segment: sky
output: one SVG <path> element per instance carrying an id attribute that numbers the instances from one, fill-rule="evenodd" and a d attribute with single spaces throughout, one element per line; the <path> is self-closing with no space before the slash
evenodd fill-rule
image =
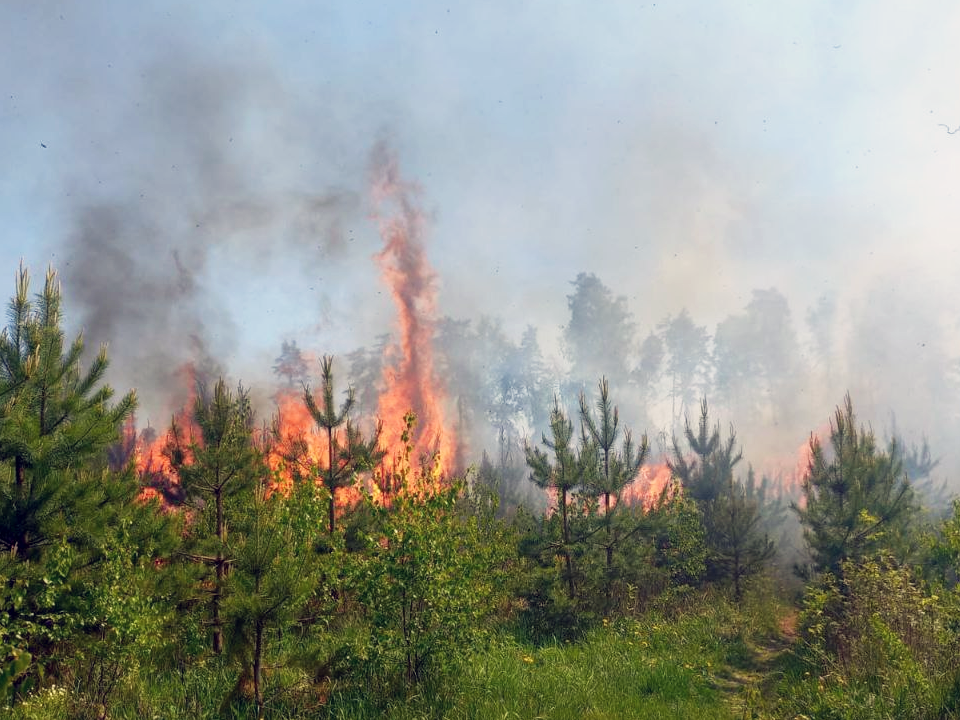
<path id="1" fill-rule="evenodd" d="M 546 351 L 556 354 L 572 282 L 579 272 L 593 272 L 627 301 L 642 333 L 683 307 L 708 328 L 743 308 L 756 288 L 776 287 L 787 296 L 801 334 L 805 312 L 824 296 L 841 307 L 836 333 L 853 335 L 873 326 L 897 348 L 876 367 L 884 373 L 923 354 L 926 336 L 950 358 L 960 357 L 960 241 L 960 93 L 960 6 L 948 1 L 616 2 L 281 2 L 162 2 L 7 0 L 0 7 L 0 271 L 6 268 L 9 295 L 21 259 L 38 279 L 51 264 L 63 280 L 68 325 L 114 346 L 114 385 L 139 387 L 147 406 L 158 406 L 161 382 L 184 357 L 206 352 L 237 377 L 255 377 L 271 364 L 285 338 L 315 352 L 344 353 L 391 330 L 392 310 L 373 258 L 380 244 L 368 194 L 371 150 L 382 141 L 392 147 L 430 220 L 427 241 L 443 313 L 457 318 L 499 317 L 513 337 L 535 324 Z M 886 405 L 911 397 L 911 387 L 897 387 Z M 938 357 L 923 367 L 933 374 L 949 371 Z M 848 361 L 844 373 L 866 372 Z"/>

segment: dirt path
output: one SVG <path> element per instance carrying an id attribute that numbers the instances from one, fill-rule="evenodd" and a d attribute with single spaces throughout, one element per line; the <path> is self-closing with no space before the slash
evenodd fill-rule
<path id="1" fill-rule="evenodd" d="M 738 717 L 749 718 L 757 717 L 758 713 L 775 689 L 776 682 L 775 669 L 783 654 L 788 651 L 797 639 L 797 610 L 791 609 L 778 620 L 778 632 L 767 637 L 759 644 L 747 644 L 748 656 L 743 658 L 743 662 L 731 666 L 723 676 L 717 678 L 717 687 L 728 697 L 728 702 Z"/>

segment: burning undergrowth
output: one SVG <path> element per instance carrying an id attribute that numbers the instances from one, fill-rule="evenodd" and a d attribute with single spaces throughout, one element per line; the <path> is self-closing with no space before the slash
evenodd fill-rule
<path id="1" fill-rule="evenodd" d="M 461 467 L 458 441 L 446 417 L 447 393 L 435 367 L 433 348 L 437 307 L 436 276 L 429 263 L 425 247 L 426 219 L 418 201 L 419 188 L 401 178 L 396 156 L 384 145 L 377 145 L 371 165 L 371 192 L 375 220 L 384 245 L 375 257 L 396 309 L 396 339 L 385 346 L 377 389 L 376 432 L 382 461 L 368 472 L 368 489 L 381 496 L 397 489 L 397 478 L 402 472 L 407 482 L 438 486 Z M 169 427 L 160 432 L 149 426 L 138 433 L 133 423 L 126 425 L 113 464 L 133 458 L 147 495 L 157 495 L 172 505 L 182 500 L 170 453 L 203 440 L 193 418 L 193 407 L 211 373 L 199 373 L 189 361 L 177 372 L 180 399 Z M 277 488 L 286 488 L 295 477 L 319 477 L 324 463 L 336 462 L 329 441 L 306 406 L 304 394 L 312 392 L 305 381 L 298 389 L 290 382 L 274 396 L 275 410 L 271 423 L 255 433 Z M 337 501 L 342 508 L 360 500 L 356 488 L 344 488 Z M 344 432 L 353 433 L 361 423 L 351 417 Z M 420 470 L 409 473 L 410 464 Z"/>

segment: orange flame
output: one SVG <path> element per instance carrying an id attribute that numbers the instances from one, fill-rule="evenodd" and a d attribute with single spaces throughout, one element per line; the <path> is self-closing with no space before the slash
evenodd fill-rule
<path id="1" fill-rule="evenodd" d="M 780 494 L 794 498 L 802 508 L 805 500 L 801 493 L 803 483 L 809 472 L 812 455 L 811 441 L 822 441 L 825 437 L 829 438 L 831 429 L 829 424 L 825 423 L 815 430 L 811 432 L 809 437 L 798 447 L 792 456 L 766 463 L 761 474 L 773 481 L 774 487 Z"/>
<path id="2" fill-rule="evenodd" d="M 179 482 L 165 451 L 172 438 L 170 428 L 161 433 L 156 433 L 150 426 L 139 434 L 134 451 L 134 464 L 142 485 L 141 499 L 146 500 L 157 495 L 157 488 L 176 486 Z M 200 433 L 193 420 L 193 406 L 196 395 L 197 383 L 195 368 L 191 363 L 185 363 L 178 372 L 181 388 L 181 397 L 186 398 L 172 418 L 177 425 L 184 445 L 188 446 Z"/>
<path id="3" fill-rule="evenodd" d="M 383 373 L 384 390 L 378 401 L 378 415 L 383 421 L 382 437 L 391 462 L 395 464 L 404 451 L 396 445 L 405 429 L 404 415 L 412 410 L 418 419 L 410 441 L 414 458 L 434 458 L 436 480 L 449 475 L 457 463 L 455 439 L 444 423 L 445 392 L 435 376 L 432 344 L 436 311 L 436 277 L 428 262 L 423 244 L 425 221 L 422 210 L 416 202 L 418 187 L 401 180 L 396 156 L 381 146 L 375 153 L 372 188 L 376 211 L 375 216 L 385 246 L 376 257 L 391 292 L 397 311 L 399 342 L 388 350 L 388 362 Z"/>
<path id="4" fill-rule="evenodd" d="M 669 497 L 676 491 L 676 486 L 671 482 L 673 474 L 666 462 L 655 464 L 641 467 L 636 479 L 626 486 L 621 493 L 621 501 L 629 505 L 640 505 L 645 510 L 653 509 L 659 504 L 662 498 Z"/>
<path id="5" fill-rule="evenodd" d="M 329 446 L 327 438 L 320 430 L 308 410 L 301 394 L 290 391 L 281 391 L 275 397 L 277 412 L 269 441 L 265 443 L 267 449 L 265 460 L 274 480 L 269 491 L 289 492 L 295 479 L 313 479 L 320 484 L 318 469 L 326 466 L 329 461 Z M 358 489 L 351 487 L 338 489 L 336 497 L 336 509 L 342 512 L 355 505 L 362 498 Z"/>
<path id="6" fill-rule="evenodd" d="M 388 454 L 367 487 L 385 503 L 401 477 L 422 490 L 440 486 L 459 464 L 458 445 L 444 418 L 445 392 L 435 373 L 432 345 L 437 305 L 436 277 L 427 259 L 423 243 L 426 220 L 416 200 L 418 187 L 401 179 L 396 157 L 381 145 L 374 153 L 372 195 L 376 209 L 375 216 L 384 245 L 376 257 L 397 309 L 398 341 L 388 348 L 377 412 L 383 423 L 381 442 Z M 274 426 L 261 440 L 267 465 L 274 478 L 273 490 L 288 490 L 295 477 L 317 477 L 316 469 L 329 463 L 327 438 L 319 432 L 299 393 L 284 390 L 276 396 L 278 410 Z M 176 476 L 164 451 L 172 437 L 168 430 L 153 438 L 142 433 L 135 450 L 137 469 L 145 485 L 176 484 Z M 193 366 L 185 366 L 182 372 L 190 399 L 174 417 L 186 444 L 198 437 L 191 415 L 196 384 Z M 358 501 L 361 493 L 351 487 L 338 490 L 337 505 L 343 509 Z M 407 414 L 412 411 L 417 418 L 412 427 L 407 425 Z"/>

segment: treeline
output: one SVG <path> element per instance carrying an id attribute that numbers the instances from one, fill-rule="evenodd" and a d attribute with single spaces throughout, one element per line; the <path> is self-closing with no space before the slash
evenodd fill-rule
<path id="1" fill-rule="evenodd" d="M 455 418 L 469 456 L 479 458 L 483 449 L 522 460 L 522 440 L 549 431 L 549 414 L 556 394 L 573 407 L 581 390 L 592 394 L 601 375 L 607 379 L 629 425 L 648 430 L 654 455 L 670 454 L 672 436 L 683 435 L 686 419 L 697 420 L 700 398 L 707 397 L 716 416 L 735 421 L 742 435 L 749 438 L 754 459 L 791 459 L 812 428 L 820 429 L 830 409 L 848 390 L 888 438 L 901 434 L 897 419 L 915 432 L 908 450 L 921 452 L 924 432 L 943 456 L 941 471 L 957 472 L 952 438 L 960 432 L 954 407 L 958 393 L 957 359 L 944 344 L 933 320 L 918 314 L 903 318 L 909 308 L 890 308 L 891 298 L 864 306 L 848 306 L 827 295 L 799 313 L 775 287 L 745 293 L 743 308 L 710 325 L 684 309 L 661 317 L 634 314 L 626 297 L 617 294 L 594 274 L 579 273 L 565 298 L 567 312 L 559 337 L 559 355 L 544 350 L 538 329 L 529 325 L 519 338 L 512 337 L 500 318 L 444 319 L 436 327 L 435 348 L 447 391 L 456 408 Z M 388 337 L 344 357 L 348 381 L 359 389 L 358 407 L 363 415 L 375 414 Z M 294 366 L 293 382 L 312 373 L 309 365 L 278 361 L 285 382 Z M 757 467 L 773 481 L 793 470 L 764 462 Z M 529 487 L 504 480 L 526 503 L 534 500 Z M 296 358 L 296 346 L 287 344 L 281 359 Z"/>
<path id="2" fill-rule="evenodd" d="M 805 579 L 799 620 L 803 638 L 774 711 L 789 717 L 943 717 L 960 712 L 960 678 L 955 657 L 960 637 L 960 504 L 946 522 L 925 521 L 903 463 L 913 459 L 894 442 L 884 445 L 857 423 L 849 397 L 836 412 L 829 439 L 812 441 L 809 471 L 792 509 L 741 468 L 742 453 L 733 427 L 724 434 L 704 400 L 697 419 L 670 440 L 669 482 L 640 502 L 628 503 L 624 491 L 650 459 L 650 440 L 623 427 L 610 383 L 602 378 L 593 393 L 581 392 L 573 413 L 554 401 L 541 441 L 523 445 L 524 473 L 551 496 L 548 513 L 500 506 L 502 476 L 517 464 L 488 458 L 463 477 L 438 478 L 432 457 L 413 457 L 414 416 L 408 414 L 389 482 L 363 483 L 384 467 L 378 430 L 364 434 L 355 414 L 363 399 L 351 391 L 338 403 L 332 358 L 321 360 L 319 388 L 302 390 L 302 401 L 327 445 L 325 457 L 311 460 L 303 445 L 280 443 L 273 425 L 257 421 L 246 389 L 219 381 L 199 388 L 189 419 L 172 423 L 163 456 L 180 489 L 177 501 L 163 505 L 144 488 L 132 462 L 117 463 L 122 427 L 137 406 L 134 393 L 117 398 L 103 380 L 108 358 L 103 350 L 82 370 L 83 338 L 66 342 L 57 276 L 50 272 L 39 295 L 30 296 L 27 272 L 21 270 L 0 347 L 0 695 L 14 717 L 255 716 L 342 716 L 353 703 L 379 704 L 411 695 L 429 679 L 449 677 L 457 663 L 506 634 L 524 643 L 575 641 L 592 628 L 647 612 L 675 615 L 707 592 L 742 603 L 766 575 L 779 525 L 790 512 L 802 523 L 809 556 L 796 569 Z M 296 362 L 278 362 L 278 370 L 295 379 Z"/>

